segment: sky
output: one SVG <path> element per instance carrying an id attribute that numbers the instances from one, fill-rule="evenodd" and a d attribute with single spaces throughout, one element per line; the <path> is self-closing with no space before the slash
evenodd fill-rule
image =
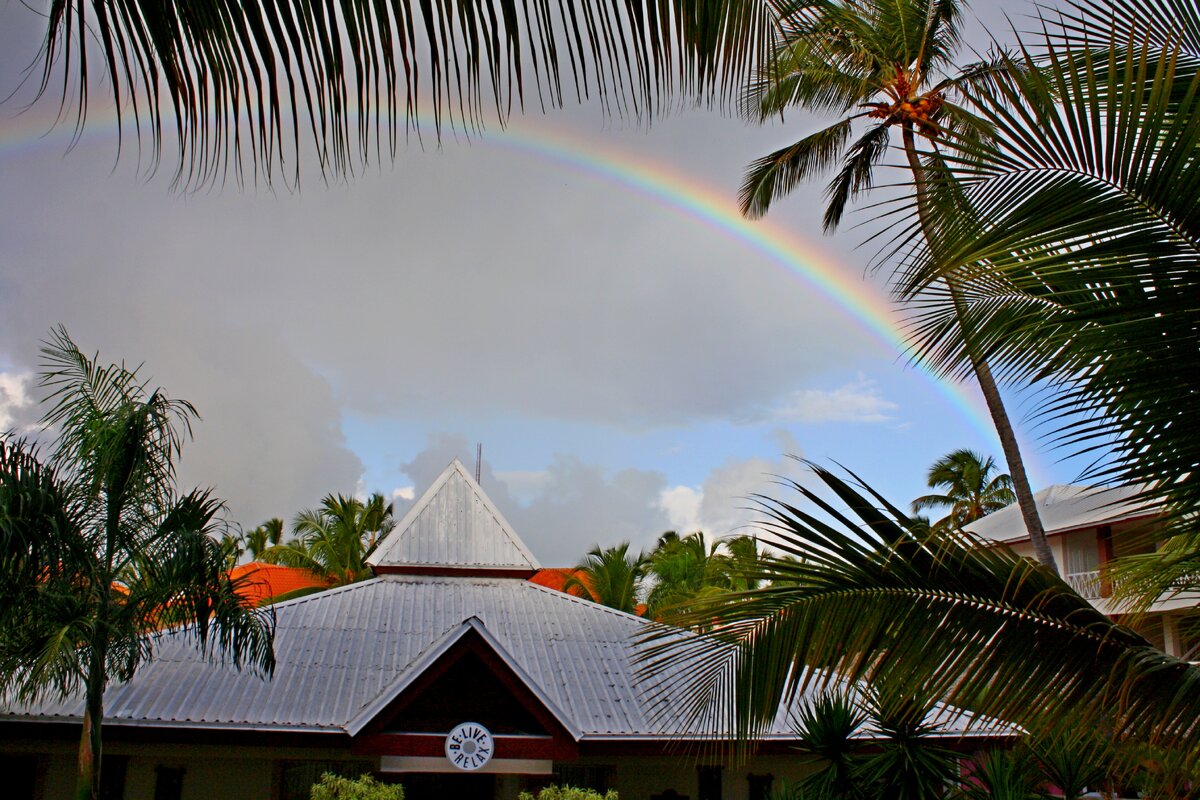
<path id="1" fill-rule="evenodd" d="M 43 20 L 21 2 L 0 0 L 0 98 L 0 162 L 0 428 L 31 432 L 39 419 L 38 348 L 53 326 L 63 325 L 84 351 L 140 368 L 151 383 L 195 404 L 202 418 L 180 462 L 180 484 L 211 486 L 227 504 L 228 520 L 247 527 L 316 506 L 325 494 L 381 492 L 395 501 L 399 516 L 455 456 L 473 470 L 477 444 L 483 444 L 482 485 L 544 565 L 568 565 L 596 544 L 648 546 L 667 529 L 722 535 L 752 531 L 754 493 L 787 498 L 780 477 L 808 481 L 797 457 L 852 470 L 899 505 L 926 491 L 924 473 L 936 458 L 962 446 L 1001 456 L 975 388 L 947 383 L 912 365 L 899 346 L 905 316 L 886 299 L 886 273 L 867 270 L 875 251 L 855 225 L 870 218 L 860 211 L 833 237 L 820 232 L 821 182 L 800 189 L 761 222 L 741 221 L 734 202 L 744 167 L 754 158 L 815 130 L 822 120 L 801 116 L 759 127 L 710 110 L 679 113 L 643 129 L 606 118 L 594 108 L 528 114 L 470 141 L 448 138 L 402 149 L 395 162 L 330 186 L 309 171 L 300 189 L 224 186 L 188 193 L 171 189 L 169 169 L 147 176 L 129 142 L 118 158 L 114 123 L 100 109 L 73 148 L 69 127 L 53 125 L 53 99 L 25 109 L 24 68 L 36 58 Z M 1076 479 L 1080 466 L 1049 447 L 1030 422 L 1034 398 L 1010 396 L 1036 487 Z"/>

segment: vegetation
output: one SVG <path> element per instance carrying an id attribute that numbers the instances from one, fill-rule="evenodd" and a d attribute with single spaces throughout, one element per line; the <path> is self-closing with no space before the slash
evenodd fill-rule
<path id="1" fill-rule="evenodd" d="M 646 570 L 646 558 L 642 553 L 632 557 L 628 552 L 629 542 L 624 542 L 614 547 L 601 549 L 597 544 L 572 571 L 564 585 L 564 591 L 584 597 L 611 608 L 631 614 L 637 614 L 639 610 L 639 593 Z"/>
<path id="2" fill-rule="evenodd" d="M 60 327 L 44 345 L 41 384 L 49 393 L 43 425 L 56 436 L 48 459 L 30 442 L 6 436 L 0 441 L 0 679 L 0 693 L 28 702 L 46 693 L 69 696 L 82 688 L 85 705 L 79 756 L 78 797 L 99 799 L 104 694 L 110 681 L 130 681 L 141 664 L 153 657 L 157 640 L 165 636 L 189 638 L 203 652 L 268 675 L 274 668 L 272 616 L 245 608 L 228 577 L 220 543 L 210 535 L 219 529 L 219 502 L 203 489 L 180 493 L 175 486 L 175 462 L 197 412 L 185 401 L 171 399 L 160 389 L 149 390 L 137 372 L 84 355 Z"/>
<path id="3" fill-rule="evenodd" d="M 311 787 L 311 800 L 404 800 L 405 794 L 402 786 L 397 784 L 385 784 L 378 781 L 369 773 L 353 778 L 326 772 L 319 781 Z"/>
<path id="4" fill-rule="evenodd" d="M 328 495 L 323 499 L 321 508 L 301 511 L 294 521 L 294 538 L 286 543 L 271 546 L 264 551 L 263 557 L 266 562 L 306 569 L 327 581 L 328 586 L 339 586 L 370 578 L 373 574 L 365 560 L 395 526 L 393 505 L 386 502 L 381 494 L 375 493 L 366 501 L 340 495 Z"/>
<path id="5" fill-rule="evenodd" d="M 265 7 L 228 0 L 208 0 L 200 13 L 183 13 L 192 6 L 146 2 L 84 4 L 55 0 L 48 7 L 41 90 L 60 82 L 64 106 L 74 99 L 77 118 L 87 113 L 91 72 L 99 65 L 119 119 L 132 115 L 156 162 L 166 148 L 177 147 L 177 179 L 187 182 L 283 177 L 298 182 L 302 152 L 313 152 L 324 177 L 345 177 L 390 156 L 412 128 L 425 123 L 474 134 L 489 119 L 502 122 L 527 103 L 543 110 L 570 100 L 595 100 L 615 115 L 642 117 L 670 106 L 673 95 L 709 100 L 715 95 L 733 96 L 761 57 L 760 41 L 770 13 L 761 0 L 639 2 L 580 0 L 566 10 L 555 4 L 535 3 L 520 7 L 491 0 L 464 0 L 456 3 L 362 2 L 336 6 L 295 2 L 272 3 Z"/>
<path id="6" fill-rule="evenodd" d="M 1200 731 L 1194 723 L 1200 708 L 1200 668 L 1158 651 L 1137 634 L 1105 617 L 1055 574 L 1003 547 L 986 548 L 970 535 L 951 529 L 929 529 L 867 488 L 860 491 L 827 470 L 813 468 L 835 501 L 796 484 L 803 503 L 763 500 L 773 546 L 797 560 L 763 558 L 760 574 L 765 588 L 714 596 L 698 602 L 676 621 L 701 630 L 712 630 L 724 647 L 712 648 L 704 637 L 679 638 L 665 628 L 652 634 L 642 657 L 650 681 L 665 662 L 688 658 L 693 677 L 684 693 L 686 707 L 697 723 L 725 730 L 743 744 L 753 740 L 774 720 L 779 705 L 834 678 L 873 685 L 886 679 L 889 690 L 930 697 L 982 716 L 1048 732 L 1074 727 L 1117 732 L 1123 741 L 1149 743 L 1196 756 L 1200 751 Z"/>
<path id="7" fill-rule="evenodd" d="M 1145 499 L 1163 502 L 1182 536 L 1200 502 L 1200 444 L 1184 422 L 1197 414 L 1195 333 L 1200 324 L 1194 298 L 1200 278 L 1200 214 L 1194 201 L 1200 181 L 1200 115 L 1194 113 L 1200 84 L 1200 21 L 1192 4 L 1181 0 L 1084 0 L 1046 18 L 1041 34 L 1024 36 L 1026 47 L 1010 57 L 990 91 L 969 92 L 964 105 L 990 132 L 986 138 L 969 138 L 948 130 L 925 155 L 931 168 L 929 212 L 940 236 L 937 251 L 911 242 L 897 287 L 898 296 L 918 309 L 914 327 L 921 356 L 945 374 L 961 374 L 969 360 L 958 325 L 946 308 L 944 282 L 948 276 L 964 288 L 964 317 L 975 341 L 1007 381 L 1044 386 L 1048 400 L 1040 412 L 1060 444 L 1094 459 L 1089 479 L 1143 486 Z M 1200 549 L 1195 549 L 1190 581 L 1200 575 Z"/>
<path id="8" fill-rule="evenodd" d="M 960 44 L 961 8 L 957 0 L 827 0 L 807 1 L 777 3 L 775 56 L 750 90 L 743 106 L 750 118 L 763 120 L 796 106 L 807 110 L 845 115 L 837 122 L 751 164 L 741 191 L 742 212 L 755 217 L 765 214 L 774 200 L 840 162 L 840 168 L 826 190 L 829 200 L 823 220 L 828 231 L 838 226 L 849 202 L 874 187 L 876 169 L 892 149 L 892 134 L 899 134 L 900 149 L 913 183 L 917 223 L 900 235 L 904 239 L 919 239 L 930 253 L 941 236 L 929 207 L 928 177 L 917 140 L 936 140 L 952 133 L 968 142 L 985 134 L 977 119 L 954 101 L 972 90 L 986 90 L 1008 65 L 1002 57 L 956 70 L 953 62 Z M 1057 569 L 1036 508 L 1016 436 L 984 350 L 978 346 L 963 316 L 962 277 L 952 273 L 937 276 L 944 320 L 959 333 L 965 365 L 962 372 L 972 374 L 980 387 L 1000 439 L 1027 530 L 1039 560 L 1049 568 Z"/>
<path id="9" fill-rule="evenodd" d="M 620 800 L 616 791 L 610 790 L 602 794 L 589 789 L 585 789 L 568 786 L 561 786 L 552 785 L 539 790 L 536 795 L 529 792 L 521 792 L 518 796 L 519 800 Z"/>
<path id="10" fill-rule="evenodd" d="M 955 451 L 939 459 L 931 466 L 927 476 L 927 486 L 944 490 L 942 494 L 925 495 L 914 500 L 912 506 L 914 513 L 926 510 L 949 507 L 951 513 L 934 524 L 960 527 L 1016 502 L 1011 479 L 1007 474 L 994 475 L 996 466 L 993 458 L 964 449 Z"/>

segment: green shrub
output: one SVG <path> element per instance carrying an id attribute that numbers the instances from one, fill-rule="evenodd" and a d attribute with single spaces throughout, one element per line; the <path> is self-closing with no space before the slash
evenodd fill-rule
<path id="1" fill-rule="evenodd" d="M 612 789 L 602 795 L 592 790 L 568 786 L 561 787 L 552 785 L 541 789 L 536 796 L 529 792 L 521 792 L 518 800 L 618 800 L 618 793 Z"/>
<path id="2" fill-rule="evenodd" d="M 404 800 L 404 791 L 401 785 L 385 784 L 381 783 L 368 774 L 355 778 L 349 778 L 326 772 L 319 781 L 311 787 L 311 800 Z"/>

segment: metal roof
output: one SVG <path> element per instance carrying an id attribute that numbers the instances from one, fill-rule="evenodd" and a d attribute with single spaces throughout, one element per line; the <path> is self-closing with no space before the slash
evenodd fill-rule
<path id="1" fill-rule="evenodd" d="M 1097 487 L 1058 484 L 1050 486 L 1035 493 L 1034 499 L 1046 533 L 1061 533 L 1149 515 L 1158 510 L 1155 503 L 1136 499 L 1137 495 L 1146 489 L 1142 486 Z M 998 542 L 1013 542 L 1029 539 L 1019 505 L 1015 503 L 965 526 L 965 530 L 987 540 Z"/>
<path id="2" fill-rule="evenodd" d="M 272 681 L 206 661 L 189 640 L 171 634 L 160 639 L 155 659 L 141 668 L 131 683 L 111 686 L 105 695 L 106 725 L 167 725 L 245 728 L 259 730 L 355 731 L 428 664 L 466 622 L 480 626 L 521 678 L 580 737 L 661 737 L 712 733 L 692 729 L 673 694 L 688 672 L 686 660 L 656 680 L 665 693 L 652 704 L 634 678 L 636 643 L 651 622 L 518 579 L 387 575 L 374 579 L 277 605 L 276 653 L 278 666 Z M 82 699 L 49 700 L 25 708 L 7 707 L 0 717 L 82 718 Z M 781 716 L 778 735 L 789 730 Z"/>
<path id="3" fill-rule="evenodd" d="M 396 528 L 366 561 L 375 568 L 431 567 L 468 570 L 518 570 L 534 572 L 541 566 L 499 511 L 456 458 L 408 512 Z"/>

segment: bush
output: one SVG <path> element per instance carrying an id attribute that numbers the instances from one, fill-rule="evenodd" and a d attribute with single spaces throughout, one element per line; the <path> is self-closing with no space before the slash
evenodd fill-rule
<path id="1" fill-rule="evenodd" d="M 404 800 L 404 789 L 399 785 L 381 783 L 368 773 L 356 778 L 345 777 L 326 772 L 311 789 L 310 800 Z"/>
<path id="2" fill-rule="evenodd" d="M 552 785 L 541 789 L 536 796 L 529 792 L 521 792 L 518 800 L 618 800 L 618 793 L 612 789 L 602 795 L 592 790 L 568 786 L 561 787 Z"/>

